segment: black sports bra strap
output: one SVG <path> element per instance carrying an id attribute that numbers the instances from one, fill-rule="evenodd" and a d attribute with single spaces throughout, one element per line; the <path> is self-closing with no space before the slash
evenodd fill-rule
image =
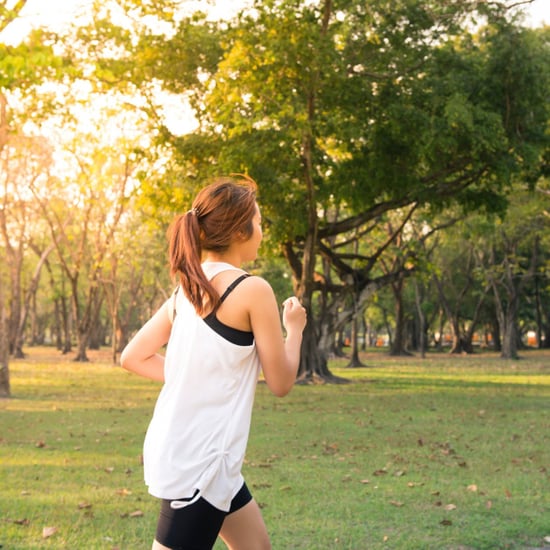
<path id="1" fill-rule="evenodd" d="M 175 318 L 177 313 L 176 310 L 176 300 L 179 289 L 180 288 L 178 284 L 173 294 L 173 303 L 172 322 L 173 322 Z"/>
<path id="2" fill-rule="evenodd" d="M 245 273 L 232 282 L 226 289 L 220 298 L 220 304 L 225 300 L 228 295 L 232 292 L 237 285 L 245 279 L 251 274 Z M 176 310 L 176 300 L 178 292 L 180 287 L 178 286 L 175 290 L 173 294 L 173 315 L 172 322 L 175 318 L 177 313 Z"/>
<path id="3" fill-rule="evenodd" d="M 229 294 L 233 291 L 235 287 L 245 279 L 251 275 L 247 273 L 245 273 L 236 279 L 227 287 L 225 291 L 220 298 L 220 304 L 224 301 Z"/>

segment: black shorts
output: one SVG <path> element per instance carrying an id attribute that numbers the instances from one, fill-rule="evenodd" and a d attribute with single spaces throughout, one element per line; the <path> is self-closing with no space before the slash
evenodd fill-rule
<path id="1" fill-rule="evenodd" d="M 211 550 L 214 545 L 224 520 L 226 516 L 242 508 L 252 500 L 252 496 L 245 482 L 232 501 L 229 512 L 222 511 L 213 506 L 201 497 L 194 503 L 179 509 L 171 509 L 170 500 L 162 500 L 155 539 L 163 545 L 174 550 Z"/>

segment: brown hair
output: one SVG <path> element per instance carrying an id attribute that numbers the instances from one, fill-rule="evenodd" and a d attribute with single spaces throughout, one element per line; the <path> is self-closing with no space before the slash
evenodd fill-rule
<path id="1" fill-rule="evenodd" d="M 253 233 L 253 219 L 255 211 L 257 184 L 247 176 L 238 175 L 220 178 L 201 190 L 193 201 L 192 209 L 176 218 L 171 227 L 169 234 L 169 252 L 170 272 L 173 277 L 179 277 L 179 281 L 186 296 L 194 306 L 198 314 L 202 315 L 209 311 L 215 311 L 219 305 L 219 295 L 205 275 L 201 267 L 202 251 L 222 252 L 227 250 L 236 235 L 240 234 L 247 240 Z"/>

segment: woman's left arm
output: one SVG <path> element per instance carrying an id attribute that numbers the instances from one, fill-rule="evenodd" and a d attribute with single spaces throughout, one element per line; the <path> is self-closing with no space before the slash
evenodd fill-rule
<path id="1" fill-rule="evenodd" d="M 163 382 L 164 380 L 164 357 L 157 352 L 168 342 L 172 325 L 169 316 L 169 303 L 167 300 L 163 305 L 143 326 L 123 350 L 120 359 L 121 366 L 125 369 L 144 377 Z"/>

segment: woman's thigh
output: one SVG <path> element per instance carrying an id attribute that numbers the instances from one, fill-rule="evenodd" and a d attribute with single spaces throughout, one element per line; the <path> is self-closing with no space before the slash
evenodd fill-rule
<path id="1" fill-rule="evenodd" d="M 259 507 L 255 500 L 251 500 L 249 503 L 236 511 L 226 516 L 220 531 L 220 536 L 223 540 L 230 550 L 270 550 L 271 546 L 265 524 Z"/>

